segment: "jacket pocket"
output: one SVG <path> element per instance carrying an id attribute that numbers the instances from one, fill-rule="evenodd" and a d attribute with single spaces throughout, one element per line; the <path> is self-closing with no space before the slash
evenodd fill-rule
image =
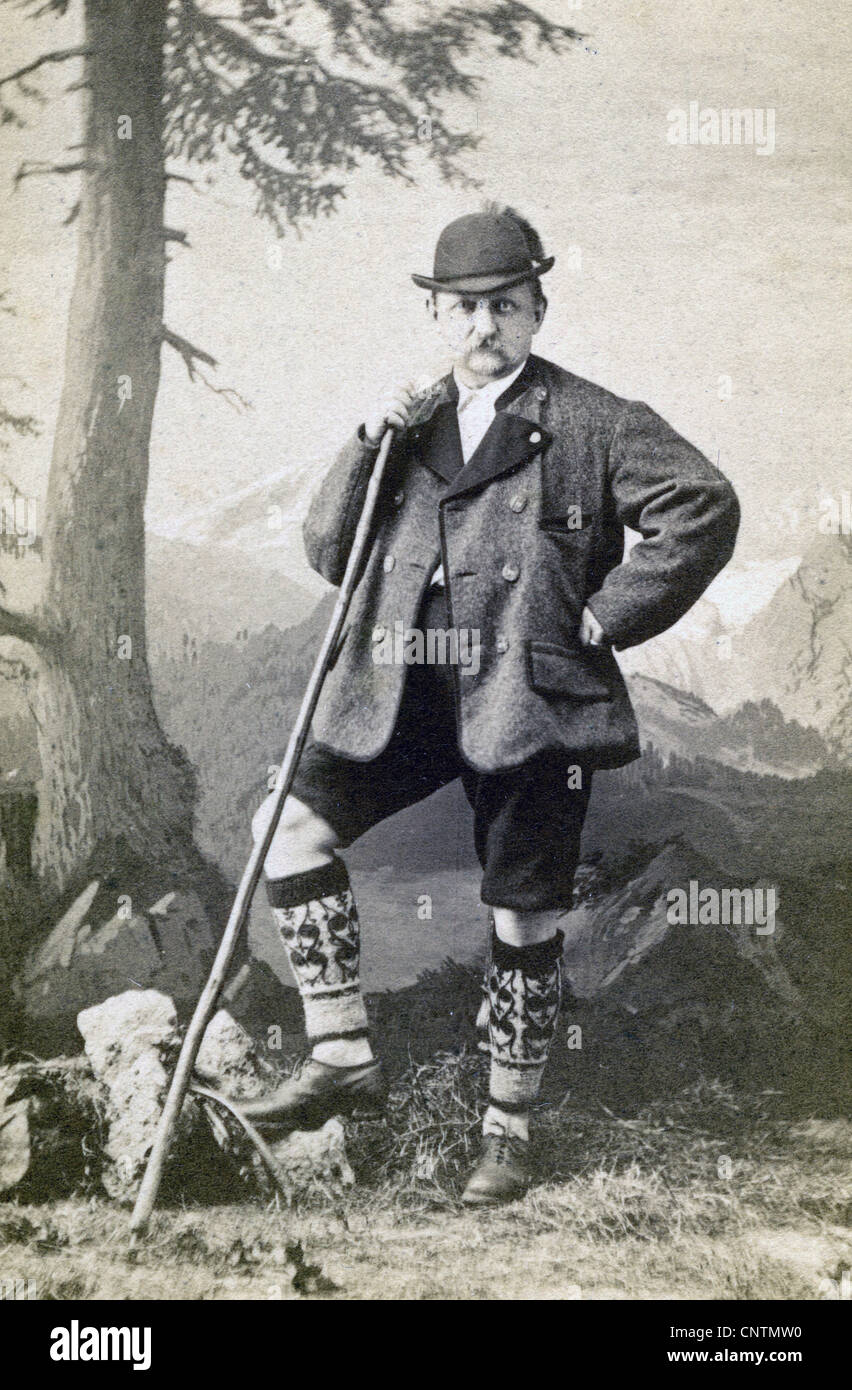
<path id="1" fill-rule="evenodd" d="M 547 534 L 561 538 L 583 537 L 585 540 L 598 515 L 597 511 L 582 509 L 578 506 L 566 508 L 561 512 L 543 512 L 539 519 L 539 528 Z"/>
<path id="2" fill-rule="evenodd" d="M 528 670 L 530 686 L 540 693 L 556 695 L 564 698 L 585 701 L 607 700 L 612 698 L 612 685 L 608 677 L 608 670 L 614 659 L 608 648 L 587 649 L 583 648 L 572 649 L 546 642 L 529 640 L 527 644 Z"/>

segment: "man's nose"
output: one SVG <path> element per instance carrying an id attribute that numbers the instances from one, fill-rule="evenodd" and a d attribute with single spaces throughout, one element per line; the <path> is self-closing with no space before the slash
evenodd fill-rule
<path id="1" fill-rule="evenodd" d="M 481 301 L 477 306 L 474 316 L 474 326 L 479 336 L 483 338 L 489 337 L 494 332 L 496 325 L 496 319 L 491 304 L 487 301 Z"/>

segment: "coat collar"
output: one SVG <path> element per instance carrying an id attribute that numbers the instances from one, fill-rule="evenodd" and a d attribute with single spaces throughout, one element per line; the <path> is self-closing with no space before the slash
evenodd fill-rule
<path id="1" fill-rule="evenodd" d="M 475 489 L 528 461 L 549 444 L 553 436 L 541 424 L 542 410 L 548 397 L 543 360 L 531 354 L 522 372 L 495 402 L 496 415 L 484 437 L 466 464 L 460 468 L 460 446 L 456 410 L 458 392 L 452 372 L 441 379 L 412 415 L 408 434 L 422 462 L 450 484 L 441 501 Z"/>

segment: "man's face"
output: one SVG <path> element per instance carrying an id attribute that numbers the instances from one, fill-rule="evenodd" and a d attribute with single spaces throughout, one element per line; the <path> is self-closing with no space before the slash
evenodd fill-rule
<path id="1" fill-rule="evenodd" d="M 543 305 L 537 305 L 532 284 L 528 281 L 509 288 L 467 295 L 440 291 L 434 296 L 431 309 L 441 337 L 453 355 L 454 365 L 462 381 L 471 386 L 478 386 L 511 373 L 529 354 L 533 338 L 543 319 Z"/>

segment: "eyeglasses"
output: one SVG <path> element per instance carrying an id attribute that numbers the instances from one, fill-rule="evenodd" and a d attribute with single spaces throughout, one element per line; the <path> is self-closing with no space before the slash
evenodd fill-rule
<path id="1" fill-rule="evenodd" d="M 480 307 L 487 307 L 497 319 L 510 319 L 525 312 L 525 306 L 508 297 L 502 296 L 497 298 L 484 298 L 463 297 L 452 304 L 446 305 L 444 311 L 454 320 L 460 322 L 473 318 Z"/>

